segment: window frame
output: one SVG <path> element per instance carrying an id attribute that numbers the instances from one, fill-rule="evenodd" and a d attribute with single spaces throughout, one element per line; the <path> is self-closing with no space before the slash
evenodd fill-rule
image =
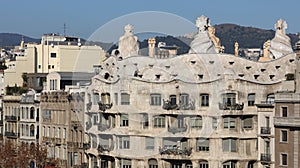
<path id="1" fill-rule="evenodd" d="M 225 138 L 227 139 L 222 139 L 222 151 L 225 152 L 238 152 L 238 148 L 237 147 L 238 143 L 237 139 L 231 138 Z M 225 145 L 225 141 L 227 141 L 228 139 L 228 146 Z M 235 143 L 235 147 L 236 148 L 232 149 L 233 145 L 234 142 Z"/>
<path id="2" fill-rule="evenodd" d="M 129 115 L 127 114 L 120 114 L 120 127 L 128 127 L 129 125 Z"/>
<path id="3" fill-rule="evenodd" d="M 286 106 L 282 106 L 280 107 L 281 111 L 281 117 L 288 117 L 288 107 Z"/>
<path id="4" fill-rule="evenodd" d="M 249 93 L 247 97 L 248 106 L 251 106 L 249 107 L 254 106 L 255 106 L 255 93 Z M 253 95 L 253 100 L 249 98 L 252 98 Z"/>
<path id="5" fill-rule="evenodd" d="M 209 94 L 205 93 L 201 93 L 200 96 L 200 106 L 203 107 L 209 107 Z"/>
<path id="6" fill-rule="evenodd" d="M 280 165 L 283 166 L 288 166 L 288 153 L 280 153 Z M 285 163 L 286 161 L 285 165 L 284 163 L 283 156 L 285 155 L 286 159 Z"/>
<path id="7" fill-rule="evenodd" d="M 236 118 L 230 117 L 224 117 L 223 120 L 223 129 L 235 129 L 236 127 Z M 232 127 L 232 123 L 234 123 L 234 127 Z"/>
<path id="8" fill-rule="evenodd" d="M 162 104 L 162 102 L 161 99 L 162 101 L 161 96 L 162 98 L 161 94 L 157 93 L 151 93 L 150 96 L 150 105 L 153 106 L 161 106 Z"/>
<path id="9" fill-rule="evenodd" d="M 130 105 L 130 94 L 128 93 L 121 93 L 121 100 L 120 104 L 123 105 Z M 125 97 L 126 96 L 128 97 Z"/>
<path id="10" fill-rule="evenodd" d="M 158 116 L 153 116 L 153 128 L 165 128 L 166 126 L 166 117 L 165 116 L 157 115 Z"/>
<path id="11" fill-rule="evenodd" d="M 190 117 L 190 128 L 201 129 L 202 129 L 203 125 L 203 121 L 202 116 L 192 116 L 194 117 Z"/>
<path id="12" fill-rule="evenodd" d="M 130 149 L 130 136 L 119 136 L 119 146 L 118 144 L 119 149 Z"/>
<path id="13" fill-rule="evenodd" d="M 280 132 L 280 142 L 283 143 L 288 143 L 288 130 L 284 129 L 281 129 Z M 283 136 L 283 132 L 287 133 L 286 134 L 286 136 L 285 137 Z M 282 138 L 286 138 L 285 140 Z"/>

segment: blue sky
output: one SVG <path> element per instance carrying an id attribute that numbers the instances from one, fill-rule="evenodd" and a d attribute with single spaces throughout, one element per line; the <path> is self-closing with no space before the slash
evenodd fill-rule
<path id="1" fill-rule="evenodd" d="M 160 0 L 142 0 L 136 1 L 114 0 L 110 1 L 90 0 L 51 0 L 47 1 L 35 0 L 6 0 L 1 2 L 0 16 L 1 20 L 0 32 L 5 32 L 18 33 L 37 38 L 40 38 L 42 34 L 54 32 L 63 34 L 63 24 L 67 23 L 67 34 L 87 38 L 91 36 L 97 29 L 112 20 L 122 16 L 136 12 L 149 11 L 160 11 L 174 14 L 184 18 L 194 23 L 196 18 L 201 15 L 205 15 L 210 18 L 212 24 L 230 23 L 267 29 L 274 29 L 274 23 L 281 18 L 287 21 L 288 25 L 287 32 L 293 33 L 300 32 L 300 16 L 299 12 L 300 0 L 288 0 L 284 1 L 268 0 L 209 0 L 204 1 L 198 0 L 173 0 L 166 1 Z M 124 28 L 115 28 L 122 30 Z"/>

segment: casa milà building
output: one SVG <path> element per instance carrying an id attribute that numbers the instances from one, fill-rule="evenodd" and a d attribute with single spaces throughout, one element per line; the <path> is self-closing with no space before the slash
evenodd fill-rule
<path id="1" fill-rule="evenodd" d="M 85 107 L 84 124 L 89 142 L 85 152 L 88 159 L 89 167 L 114 168 L 138 168 L 142 167 L 157 168 L 262 168 L 275 166 L 275 143 L 274 132 L 275 94 L 280 91 L 294 90 L 296 80 L 289 78 L 295 73 L 296 61 L 296 55 L 293 51 L 288 38 L 285 34 L 286 25 L 281 22 L 276 23 L 276 35 L 264 48 L 264 56 L 258 61 L 253 61 L 237 56 L 223 53 L 224 49 L 215 35 L 209 31 L 210 24 L 207 17 L 202 16 L 197 19 L 196 24 L 198 31 L 190 45 L 191 49 L 188 54 L 160 56 L 155 50 L 155 39 L 149 40 L 149 56 L 140 56 L 138 50 L 137 37 L 132 33 L 133 27 L 129 25 L 125 26 L 125 34 L 119 39 L 119 48 L 99 66 L 100 72 L 92 78 L 91 85 L 87 87 L 85 99 Z M 278 45 L 283 45 L 278 52 Z"/>

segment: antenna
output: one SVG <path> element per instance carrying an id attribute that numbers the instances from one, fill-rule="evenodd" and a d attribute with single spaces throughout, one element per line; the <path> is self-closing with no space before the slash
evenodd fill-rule
<path id="1" fill-rule="evenodd" d="M 66 36 L 66 32 L 67 28 L 66 23 L 64 23 L 64 28 L 63 26 L 64 32 L 64 36 Z"/>

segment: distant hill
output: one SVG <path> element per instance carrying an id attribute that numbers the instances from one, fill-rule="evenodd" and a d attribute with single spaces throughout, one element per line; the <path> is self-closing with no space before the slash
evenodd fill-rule
<path id="1" fill-rule="evenodd" d="M 216 28 L 216 36 L 220 38 L 221 44 L 225 46 L 225 53 L 234 53 L 234 44 L 237 40 L 240 48 L 262 48 L 264 42 L 268 40 L 273 38 L 275 34 L 275 30 L 268 30 L 250 27 L 246 27 L 233 24 L 222 24 L 213 26 Z M 159 41 L 165 42 L 169 45 L 174 45 L 179 46 L 178 54 L 188 53 L 189 49 L 189 43 L 193 40 L 190 33 L 189 35 L 185 36 L 174 37 L 170 36 L 162 37 L 156 37 L 156 42 L 161 42 Z M 291 39 L 292 47 L 298 40 L 297 34 L 287 34 Z M 141 41 L 141 49 L 148 46 L 147 40 Z"/>
<path id="2" fill-rule="evenodd" d="M 37 39 L 26 36 L 20 35 L 22 34 L 10 33 L 0 33 L 0 47 L 8 47 L 20 45 L 20 44 L 22 37 L 23 36 L 26 43 L 29 42 L 39 42 L 42 40 L 38 39 Z"/>
<path id="3" fill-rule="evenodd" d="M 240 26 L 235 24 L 221 24 L 213 26 L 216 28 L 216 36 L 220 38 L 221 44 L 225 46 L 225 53 L 234 53 L 234 44 L 237 40 L 240 48 L 262 48 L 264 42 L 274 37 L 275 31 L 273 30 L 268 30 L 251 27 Z M 189 52 L 189 45 L 192 40 L 192 34 L 183 36 L 176 37 L 170 36 L 156 36 L 156 42 L 166 42 L 169 46 L 175 45 L 179 47 L 178 54 L 183 54 Z M 0 33 L 0 47 L 7 46 L 14 46 L 19 45 L 22 38 L 22 34 L 6 33 Z M 105 50 L 109 52 L 118 47 L 114 43 L 91 42 L 92 41 L 86 42 L 83 38 L 81 42 L 85 42 L 91 45 L 99 45 Z M 297 34 L 287 34 L 291 39 L 292 47 L 298 40 Z M 25 42 L 40 42 L 40 39 L 31 38 L 24 35 Z M 147 48 L 148 44 L 147 40 L 142 40 L 144 41 L 140 41 L 140 48 Z"/>
<path id="4" fill-rule="evenodd" d="M 222 24 L 218 25 L 215 25 L 216 31 L 216 36 L 220 38 L 221 42 L 221 44 L 225 46 L 225 52 L 228 53 L 233 53 L 234 51 L 234 44 L 236 41 L 239 43 L 239 47 L 242 48 L 261 48 L 263 47 L 263 43 L 268 40 L 273 38 L 275 34 L 275 30 L 268 30 L 250 27 L 246 27 L 233 24 Z M 293 47 L 298 40 L 298 38 L 296 34 L 287 34 L 291 39 L 291 43 Z"/>

